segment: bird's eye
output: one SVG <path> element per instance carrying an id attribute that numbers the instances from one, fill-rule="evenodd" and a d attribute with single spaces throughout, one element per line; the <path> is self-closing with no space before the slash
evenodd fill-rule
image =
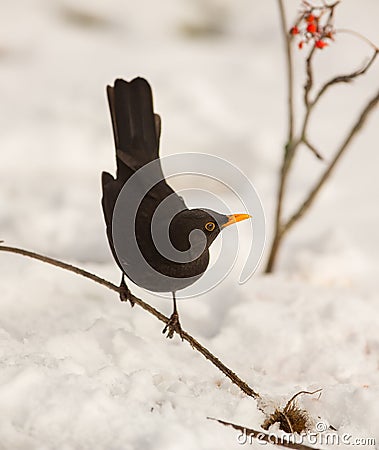
<path id="1" fill-rule="evenodd" d="M 209 223 L 206 223 L 205 228 L 206 230 L 211 232 L 212 231 L 215 229 L 215 223 L 211 222 L 207 222 Z"/>

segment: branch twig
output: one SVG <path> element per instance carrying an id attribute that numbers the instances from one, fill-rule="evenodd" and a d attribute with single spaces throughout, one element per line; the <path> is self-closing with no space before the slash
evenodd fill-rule
<path id="1" fill-rule="evenodd" d="M 285 39 L 286 62 L 287 72 L 287 78 L 288 100 L 288 137 L 287 142 L 291 142 L 293 138 L 294 126 L 294 115 L 293 92 L 293 65 L 292 58 L 291 37 L 288 32 L 288 28 L 284 5 L 282 0 L 278 0 L 278 5 L 280 14 L 280 18 L 282 33 Z"/>
<path id="2" fill-rule="evenodd" d="M 120 288 L 107 280 L 80 268 L 63 262 L 34 252 L 19 248 L 2 245 L 0 240 L 0 251 L 23 255 L 63 269 L 84 277 L 93 281 L 115 292 L 120 293 Z M 206 348 L 188 333 L 182 330 L 181 337 L 215 366 L 234 384 L 247 395 L 257 400 L 261 398 L 259 394 L 255 391 L 245 382 L 241 379 L 230 369 L 226 366 Z M 164 315 L 149 304 L 129 293 L 127 298 L 154 316 L 159 320 L 167 324 L 170 319 Z"/>
<path id="3" fill-rule="evenodd" d="M 274 268 L 279 250 L 284 236 L 290 227 L 307 211 L 323 184 L 329 177 L 339 159 L 350 143 L 355 134 L 359 131 L 366 119 L 366 112 L 362 113 L 360 124 L 352 129 L 351 135 L 347 137 L 346 141 L 337 151 L 335 157 L 331 162 L 304 202 L 293 216 L 286 222 L 283 218 L 284 203 L 289 175 L 296 154 L 300 144 L 304 144 L 319 160 L 323 159 L 322 155 L 308 138 L 308 128 L 315 106 L 330 87 L 338 83 L 348 83 L 365 74 L 373 64 L 379 52 L 379 47 L 359 33 L 343 29 L 335 30 L 333 26 L 334 11 L 340 0 L 330 4 L 324 2 L 319 6 L 303 1 L 307 9 L 298 18 L 292 31 L 297 29 L 296 33 L 289 34 L 287 29 L 284 4 L 283 0 L 278 0 L 278 4 L 282 27 L 282 34 L 286 44 L 286 62 L 288 81 L 289 135 L 286 145 L 279 178 L 279 186 L 276 201 L 275 224 L 274 235 L 266 267 L 264 273 L 271 273 Z M 318 19 L 322 15 L 325 8 L 329 9 L 327 23 L 323 25 L 321 38 L 333 39 L 333 33 L 348 32 L 360 38 L 373 48 L 373 54 L 367 62 L 360 68 L 351 73 L 337 76 L 328 81 L 313 95 L 314 76 L 312 64 L 316 49 L 315 35 L 309 33 L 303 36 L 306 42 L 312 42 L 312 47 L 308 54 L 305 65 L 306 73 L 306 81 L 304 86 L 303 101 L 305 108 L 305 112 L 299 127 L 299 134 L 295 136 L 293 68 L 293 61 L 291 43 L 294 34 L 300 33 L 298 27 L 300 22 L 306 20 L 308 11 L 319 10 Z M 367 116 L 373 107 L 368 104 Z"/>
<path id="4" fill-rule="evenodd" d="M 341 28 L 336 30 L 336 33 L 341 33 L 350 34 L 356 37 L 357 37 L 365 42 L 374 49 L 374 50 L 379 51 L 379 49 L 377 45 L 376 45 L 369 39 L 365 36 L 358 32 L 354 30 Z"/>
<path id="5" fill-rule="evenodd" d="M 283 227 L 283 233 L 288 231 L 303 215 L 310 207 L 314 201 L 321 188 L 330 176 L 338 161 L 346 150 L 353 139 L 360 130 L 375 107 L 379 102 L 379 89 L 374 97 L 369 101 L 362 111 L 357 120 L 338 150 L 329 165 L 321 176 L 319 180 L 309 194 L 306 199 L 296 212 L 291 217 Z"/>
<path id="6" fill-rule="evenodd" d="M 312 47 L 312 48 L 306 60 L 306 73 L 307 77 L 306 82 L 304 88 L 304 103 L 307 109 L 309 109 L 310 108 L 312 103 L 309 98 L 310 92 L 313 86 L 313 72 L 312 63 L 313 57 L 315 53 L 316 47 Z"/>
<path id="7" fill-rule="evenodd" d="M 290 168 L 296 146 L 293 145 L 294 127 L 294 97 L 293 93 L 294 87 L 293 64 L 291 41 L 291 37 L 288 33 L 288 29 L 283 0 L 278 0 L 278 5 L 279 9 L 282 32 L 285 42 L 286 66 L 287 70 L 288 110 L 288 133 L 287 142 L 285 146 L 281 169 L 277 198 L 275 217 L 275 233 L 270 252 L 270 256 L 266 268 L 265 272 L 271 272 L 275 261 L 281 238 L 281 223 L 283 200 L 286 189 L 288 172 Z"/>
<path id="8" fill-rule="evenodd" d="M 284 409 L 284 411 L 288 411 L 288 410 L 291 406 L 297 397 L 304 394 L 311 395 L 313 395 L 322 391 L 322 389 L 316 389 L 318 390 L 310 391 L 306 391 L 304 390 L 296 392 L 288 401 Z"/>
<path id="9" fill-rule="evenodd" d="M 341 75 L 335 77 L 330 80 L 324 84 L 316 95 L 312 103 L 312 107 L 318 102 L 320 98 L 329 88 L 335 84 L 342 83 L 347 83 L 351 82 L 356 78 L 365 74 L 369 69 L 375 60 L 379 52 L 377 48 L 371 57 L 366 64 L 362 67 L 349 74 Z"/>
<path id="10" fill-rule="evenodd" d="M 318 159 L 323 160 L 324 160 L 323 156 L 320 153 L 315 147 L 314 145 L 310 143 L 308 139 L 305 136 L 302 140 L 302 141 L 314 154 Z"/>

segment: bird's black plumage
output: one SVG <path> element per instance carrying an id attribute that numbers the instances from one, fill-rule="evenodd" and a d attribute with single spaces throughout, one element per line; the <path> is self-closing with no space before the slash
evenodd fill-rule
<path id="1" fill-rule="evenodd" d="M 205 272 L 209 262 L 209 247 L 225 225 L 242 219 L 235 216 L 228 216 L 209 210 L 187 208 L 182 198 L 175 193 L 165 180 L 159 158 L 159 145 L 161 126 L 160 117 L 154 113 L 151 88 L 147 81 L 141 78 L 136 78 L 129 83 L 117 78 L 113 87 L 107 86 L 107 94 L 111 115 L 116 152 L 117 170 L 116 179 L 104 171 L 102 175 L 102 185 L 103 193 L 102 204 L 109 243 L 114 257 L 121 269 L 133 282 L 142 287 L 155 292 L 175 292 L 192 284 Z M 124 233 L 116 244 L 113 222 L 117 203 L 117 210 L 127 218 L 135 214 L 134 233 Z M 138 179 L 129 195 L 134 195 L 136 190 L 142 190 L 141 202 L 135 212 L 117 202 L 123 188 L 127 189 L 133 179 Z M 158 235 L 168 233 L 170 243 L 175 251 L 187 255 L 184 259 L 172 258 L 157 248 L 152 232 Z M 154 215 L 164 204 L 167 212 L 153 222 Z M 149 176 L 158 181 L 153 187 L 146 188 Z M 176 306 L 174 297 L 174 315 L 176 330 L 178 325 Z M 147 167 L 152 168 L 148 175 L 137 176 Z M 135 241 L 141 256 L 131 250 Z M 169 329 L 169 336 L 172 337 L 173 331 Z"/>

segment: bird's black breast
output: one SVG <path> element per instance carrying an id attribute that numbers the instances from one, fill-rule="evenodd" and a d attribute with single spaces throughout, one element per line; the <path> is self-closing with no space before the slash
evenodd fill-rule
<path id="1" fill-rule="evenodd" d="M 177 204 L 174 197 L 170 208 L 170 200 L 165 201 L 164 214 L 156 214 L 162 204 L 153 197 L 149 195 L 142 201 L 136 215 L 135 226 L 135 234 L 126 236 L 122 239 L 125 244 L 125 252 L 121 257 L 123 269 L 130 279 L 138 285 L 151 291 L 160 292 L 176 291 L 184 288 L 192 284 L 204 274 L 209 262 L 209 252 L 207 246 L 201 252 L 189 244 L 187 247 L 176 246 L 177 240 L 173 239 L 170 233 L 170 224 L 177 213 L 184 210 L 176 208 L 184 206 Z M 181 242 L 188 240 L 183 229 L 177 228 L 176 233 Z M 140 255 L 130 251 L 132 247 L 134 238 L 137 244 Z"/>

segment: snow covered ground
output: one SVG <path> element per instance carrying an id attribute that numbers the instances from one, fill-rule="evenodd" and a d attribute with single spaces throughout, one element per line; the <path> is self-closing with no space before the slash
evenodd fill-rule
<path id="1" fill-rule="evenodd" d="M 240 167 L 250 177 L 261 196 L 266 212 L 270 237 L 278 171 L 285 133 L 285 78 L 276 1 L 163 0 L 159 2 L 88 1 L 2 0 L 0 22 L 0 237 L 9 245 L 21 246 L 69 261 L 118 283 L 120 275 L 107 247 L 100 204 L 100 171 L 114 169 L 113 143 L 104 87 L 118 77 L 146 76 L 154 87 L 156 108 L 163 117 L 162 155 L 195 150 L 223 157 Z M 259 429 L 265 417 L 257 406 L 179 338 L 168 342 L 161 333 L 162 325 L 142 310 L 120 303 L 112 292 L 61 270 L 10 254 L 0 253 L 0 449 L 239 449 L 236 432 L 206 419 L 207 415 Z M 256 274 L 246 285 L 238 286 L 239 266 L 226 280 L 206 295 L 179 303 L 183 326 L 275 406 L 283 405 L 297 390 L 323 388 L 321 397 L 304 397 L 299 402 L 316 421 L 318 417 L 356 438 L 374 437 L 379 444 L 379 326 L 378 213 L 378 110 L 352 146 L 308 217 L 288 237 L 275 275 Z M 354 85 L 340 86 L 319 106 L 317 128 L 312 128 L 312 138 L 328 159 L 367 98 L 378 88 L 378 66 Z M 318 80 L 360 66 L 370 50 L 350 35 L 341 37 L 335 46 L 318 54 Z M 337 15 L 337 27 L 357 29 L 379 44 L 378 1 L 343 0 Z M 323 166 L 304 149 L 297 161 L 287 207 L 294 207 Z M 133 287 L 133 291 L 169 315 L 171 303 Z M 239 227 L 241 243 L 250 238 L 248 225 Z M 296 12 L 297 0 L 286 1 L 292 18 Z M 173 180 L 177 187 L 188 187 L 191 180 Z M 297 54 L 299 83 L 303 53 Z"/>

